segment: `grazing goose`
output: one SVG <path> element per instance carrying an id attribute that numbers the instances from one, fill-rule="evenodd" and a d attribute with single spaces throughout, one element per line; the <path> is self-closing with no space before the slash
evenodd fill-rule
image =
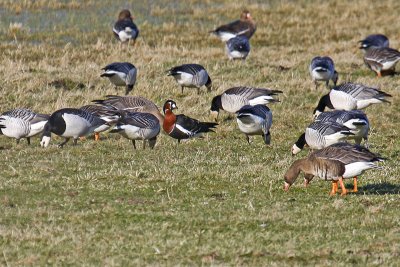
<path id="1" fill-rule="evenodd" d="M 71 108 L 64 108 L 54 112 L 50 117 L 44 128 L 44 131 L 40 143 L 42 147 L 46 147 L 49 145 L 51 138 L 51 132 L 62 137 L 65 137 L 65 141 L 58 145 L 61 149 L 72 137 L 75 145 L 77 144 L 77 138 L 85 136 L 93 132 L 100 127 L 107 123 L 106 121 L 96 116 L 89 112 L 83 110 Z"/>
<path id="2" fill-rule="evenodd" d="M 177 82 L 181 86 L 182 94 L 184 87 L 197 88 L 197 93 L 199 94 L 200 87 L 205 85 L 208 91 L 210 91 L 212 87 L 212 83 L 211 79 L 209 75 L 204 67 L 198 64 L 185 64 L 178 66 L 174 67 L 168 70 L 168 76 L 173 76 Z"/>
<path id="3" fill-rule="evenodd" d="M 103 68 L 104 72 L 104 73 L 99 76 L 101 77 L 105 77 L 109 78 L 110 82 L 114 84 L 116 87 L 119 86 L 126 86 L 126 90 L 125 95 L 129 94 L 130 91 L 132 91 L 135 84 L 136 83 L 137 71 L 136 67 L 132 64 L 127 62 L 116 62 L 108 65 Z"/>
<path id="4" fill-rule="evenodd" d="M 400 51 L 387 47 L 372 47 L 366 48 L 360 47 L 365 50 L 364 59 L 365 64 L 373 71 L 376 72 L 378 77 L 382 77 L 382 73 L 383 74 L 389 73 L 387 74 L 395 73 L 395 67 L 398 61 L 400 61 Z"/>
<path id="5" fill-rule="evenodd" d="M 368 134 L 370 129 L 369 122 L 368 118 L 364 112 L 360 110 L 344 111 L 338 110 L 328 112 L 323 112 L 319 114 L 315 121 L 331 122 L 335 122 L 345 126 L 350 129 L 350 131 L 355 135 L 350 135 L 348 139 L 355 139 L 356 144 L 361 144 L 362 139 L 366 140 L 365 141 L 365 145 L 368 149 Z"/>
<path id="6" fill-rule="evenodd" d="M 137 27 L 133 21 L 133 18 L 130 12 L 130 11 L 125 9 L 120 12 L 118 18 L 117 22 L 115 23 L 113 28 L 113 32 L 116 38 L 122 42 L 131 42 L 135 45 L 135 41 L 139 34 L 139 31 Z"/>
<path id="7" fill-rule="evenodd" d="M 319 56 L 313 58 L 309 67 L 309 71 L 313 81 L 317 90 L 318 86 L 318 81 L 325 81 L 327 87 L 329 88 L 329 81 L 332 80 L 335 86 L 336 86 L 338 78 L 338 74 L 335 68 L 333 60 L 329 57 L 319 57 Z"/>
<path id="8" fill-rule="evenodd" d="M 152 114 L 157 117 L 160 122 L 160 126 L 163 123 L 164 119 L 163 115 L 160 112 L 158 108 L 152 101 L 140 96 L 121 96 L 109 95 L 103 100 L 97 100 L 91 101 L 97 104 L 107 106 L 117 110 L 123 110 L 131 112 L 135 112 L 148 113 Z"/>
<path id="9" fill-rule="evenodd" d="M 86 105 L 80 108 L 80 109 L 88 112 L 102 119 L 108 123 L 109 124 L 104 124 L 94 130 L 95 138 L 96 141 L 100 140 L 100 132 L 103 132 L 109 129 L 113 123 L 116 123 L 119 119 L 119 115 L 117 111 L 116 110 L 106 106 L 94 105 Z"/>
<path id="10" fill-rule="evenodd" d="M 360 44 L 361 42 L 361 46 L 360 49 L 363 49 L 365 52 L 365 49 L 367 49 L 371 47 L 389 47 L 389 40 L 385 35 L 379 34 L 373 34 L 368 36 L 364 39 L 359 41 Z"/>
<path id="11" fill-rule="evenodd" d="M 176 103 L 171 100 L 167 100 L 163 107 L 163 111 L 165 115 L 163 126 L 164 131 L 171 137 L 178 140 L 180 144 L 180 140 L 200 136 L 204 133 L 209 132 L 214 132 L 213 129 L 219 124 L 208 122 L 201 122 L 195 119 L 186 116 L 182 114 L 176 116 L 173 112 L 174 109 L 177 109 Z"/>
<path id="12" fill-rule="evenodd" d="M 362 109 L 367 107 L 372 104 L 382 103 L 384 102 L 391 103 L 385 97 L 391 97 L 391 95 L 377 89 L 360 84 L 350 83 L 346 83 L 336 87 L 331 90 L 329 94 L 322 96 L 317 106 L 314 110 L 314 115 L 317 116 L 325 110 L 325 106 L 331 109 L 342 110 L 349 110 Z"/>
<path id="13" fill-rule="evenodd" d="M 245 60 L 250 52 L 250 46 L 249 39 L 246 37 L 242 36 L 238 36 L 228 40 L 226 43 L 226 49 L 228 57 L 231 60 L 240 59 Z"/>
<path id="14" fill-rule="evenodd" d="M 215 96 L 212 100 L 210 112 L 212 117 L 216 120 L 218 116 L 220 110 L 224 110 L 230 113 L 235 113 L 241 108 L 246 105 L 251 105 L 253 106 L 258 104 L 265 105 L 269 103 L 279 102 L 279 100 L 274 98 L 277 94 L 282 93 L 282 91 L 262 88 L 258 88 L 239 86 L 241 87 L 234 87 L 226 90 L 223 94 Z"/>
<path id="15" fill-rule="evenodd" d="M 42 114 L 38 114 L 28 109 L 14 109 L 3 113 L 0 117 L 0 133 L 8 137 L 15 138 L 18 144 L 21 138 L 26 138 L 29 146 L 30 142 L 30 137 L 34 136 L 42 132 L 46 123 L 49 118 L 49 115 Z"/>
<path id="16" fill-rule="evenodd" d="M 214 34 L 220 38 L 223 42 L 227 42 L 230 39 L 239 36 L 243 36 L 247 38 L 248 39 L 250 39 L 255 32 L 256 30 L 256 24 L 252 18 L 249 11 L 248 10 L 244 10 L 241 14 L 240 19 L 232 22 L 228 24 L 220 26 L 214 30 L 209 32 Z"/>
<path id="17" fill-rule="evenodd" d="M 293 163 L 284 176 L 285 183 L 284 188 L 286 192 L 297 178 L 300 172 L 303 172 L 305 176 L 305 185 L 307 186 L 313 177 L 313 176 L 317 176 L 323 179 L 332 181 L 332 189 L 329 195 L 335 195 L 338 188 L 338 181 L 342 190 L 341 195 L 345 195 L 347 191 L 343 183 L 343 179 L 354 177 L 354 187 L 353 192 L 357 192 L 357 177 L 365 171 L 369 169 L 380 168 L 376 164 L 377 161 L 382 161 L 385 159 L 371 152 L 366 148 L 358 145 L 353 145 L 346 143 L 338 143 L 312 153 L 306 158 L 297 160 Z"/>
<path id="18" fill-rule="evenodd" d="M 335 122 L 331 122 L 315 121 L 308 126 L 303 134 L 299 138 L 293 146 L 292 149 L 292 156 L 298 153 L 307 145 L 312 149 L 321 149 L 333 144 L 346 140 L 349 136 L 354 135 L 350 130 L 350 129 L 345 126 Z"/>
<path id="19" fill-rule="evenodd" d="M 148 140 L 150 148 L 153 149 L 156 143 L 157 137 L 160 132 L 160 123 L 158 119 L 153 115 L 149 113 L 131 112 L 123 111 L 125 112 L 121 112 L 121 117 L 119 121 L 115 127 L 111 131 L 112 134 L 117 132 L 126 138 L 132 140 L 133 147 L 136 148 L 135 140 L 143 140 L 143 149 L 145 149 L 145 141 Z"/>
<path id="20" fill-rule="evenodd" d="M 256 105 L 254 106 L 248 105 L 241 107 L 241 109 L 235 113 L 237 113 L 237 123 L 241 132 L 243 132 L 246 136 L 246 140 L 250 144 L 249 135 L 262 135 L 265 144 L 269 145 L 271 141 L 270 129 L 272 125 L 272 113 L 268 107 L 264 105 Z"/>

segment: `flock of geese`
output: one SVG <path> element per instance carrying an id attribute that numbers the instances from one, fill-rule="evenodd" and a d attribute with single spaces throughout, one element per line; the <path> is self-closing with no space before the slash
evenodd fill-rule
<path id="1" fill-rule="evenodd" d="M 0 117 L 0 130 L 3 135 L 16 139 L 18 143 L 21 138 L 26 138 L 30 145 L 30 137 L 41 134 L 40 145 L 46 148 L 49 144 L 53 133 L 66 139 L 57 146 L 62 147 L 72 138 L 75 145 L 79 138 L 94 133 L 97 141 L 101 132 L 107 131 L 120 134 L 131 141 L 136 150 L 136 140 L 143 140 L 143 149 L 148 142 L 150 148 L 154 148 L 158 136 L 162 128 L 167 135 L 179 141 L 195 137 L 214 130 L 217 126 L 218 115 L 221 110 L 235 114 L 238 127 L 245 135 L 248 142 L 251 135 L 261 135 L 265 144 L 271 144 L 272 111 L 266 105 L 279 101 L 278 96 L 283 91 L 242 86 L 231 88 L 212 99 L 210 113 L 216 122 L 203 122 L 174 112 L 178 105 L 172 100 L 167 100 L 163 106 L 162 114 L 153 102 L 141 96 L 127 96 L 133 89 L 137 76 L 137 69 L 133 64 L 126 62 L 115 62 L 104 67 L 101 76 L 109 79 L 113 85 L 126 87 L 125 96 L 109 95 L 104 99 L 92 101 L 93 104 L 77 108 L 64 108 L 56 111 L 50 115 L 36 113 L 28 109 L 21 108 L 4 112 Z M 343 179 L 354 178 L 353 192 L 357 192 L 357 177 L 366 170 L 380 167 L 376 163 L 385 159 L 368 150 L 368 137 L 370 124 L 366 114 L 361 110 L 373 104 L 388 102 L 390 95 L 380 90 L 362 84 L 348 83 L 337 85 L 339 76 L 331 57 L 315 57 L 311 62 L 309 69 L 312 80 L 317 88 L 320 82 L 325 83 L 330 93 L 323 95 L 314 111 L 314 121 L 310 123 L 292 147 L 292 155 L 297 154 L 306 146 L 313 150 L 306 158 L 295 160 L 284 176 L 284 190 L 288 190 L 300 173 L 304 173 L 306 187 L 315 175 L 332 183 L 331 195 L 336 195 L 340 187 L 342 196 L 348 192 L 343 183 Z M 245 59 L 250 51 L 249 40 L 256 30 L 256 25 L 249 12 L 245 10 L 237 21 L 221 26 L 210 32 L 220 38 L 225 44 L 229 59 Z M 379 34 L 369 36 L 360 42 L 366 65 L 380 76 L 394 73 L 395 65 L 400 59 L 400 52 L 389 47 L 389 41 L 386 36 Z M 212 81 L 206 69 L 199 64 L 186 64 L 168 69 L 167 75 L 172 76 L 181 87 L 182 93 L 184 88 L 197 88 L 197 93 L 204 86 L 209 92 L 212 87 Z M 129 10 L 122 10 L 113 28 L 113 33 L 120 42 L 134 43 L 140 33 Z M 355 144 L 347 143 L 351 139 L 355 139 Z M 333 110 L 326 113 L 325 107 Z M 332 80 L 333 88 L 328 87 Z M 364 146 L 359 145 L 364 139 Z"/>

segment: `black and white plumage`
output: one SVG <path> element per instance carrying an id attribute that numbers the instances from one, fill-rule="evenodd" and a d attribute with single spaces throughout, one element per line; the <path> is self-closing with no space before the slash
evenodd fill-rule
<path id="1" fill-rule="evenodd" d="M 212 116 L 217 119 L 220 110 L 224 110 L 230 113 L 235 113 L 241 108 L 246 105 L 250 105 L 252 106 L 260 104 L 261 105 L 265 105 L 270 103 L 279 102 L 279 99 L 275 98 L 279 94 L 283 92 L 279 90 L 275 90 L 264 88 L 258 88 L 241 86 L 239 87 L 235 87 L 228 89 L 220 95 L 215 96 L 212 100 L 210 111 Z"/>
<path id="2" fill-rule="evenodd" d="M 212 81 L 208 73 L 204 67 L 198 64 L 182 64 L 184 65 L 177 66 L 172 68 L 167 71 L 167 76 L 173 76 L 177 82 L 181 86 L 182 94 L 184 87 L 197 88 L 197 92 L 199 93 L 199 89 L 203 86 L 207 87 L 208 91 L 210 91 L 212 86 Z"/>
<path id="3" fill-rule="evenodd" d="M 99 126 L 98 128 L 94 129 L 95 136 L 95 140 L 100 140 L 99 133 L 107 130 L 120 119 L 120 115 L 117 110 L 110 107 L 98 105 L 86 105 L 79 108 L 82 110 L 89 112 L 98 117 L 102 119 L 108 123 Z"/>
<path id="4" fill-rule="evenodd" d="M 364 39 L 359 41 L 360 45 L 361 43 L 360 49 L 364 49 L 365 50 L 372 47 L 389 47 L 389 40 L 385 35 L 381 34 L 373 34 L 368 36 Z"/>
<path id="5" fill-rule="evenodd" d="M 145 148 L 145 144 L 146 140 L 148 140 L 150 148 L 153 149 L 156 143 L 157 137 L 160 132 L 160 123 L 158 119 L 153 115 L 149 113 L 131 112 L 125 112 L 127 111 L 121 113 L 121 117 L 117 124 L 111 131 L 111 133 L 118 133 L 130 140 L 132 140 L 133 147 L 136 148 L 135 140 L 143 140 L 143 149 Z"/>
<path id="6" fill-rule="evenodd" d="M 236 112 L 237 116 L 237 123 L 241 132 L 243 132 L 246 136 L 247 142 L 250 144 L 249 135 L 261 135 L 266 145 L 270 144 L 271 140 L 270 129 L 272 125 L 272 113 L 268 107 L 264 105 L 257 105 L 253 106 L 249 105 L 244 105 L 240 110 Z"/>
<path id="7" fill-rule="evenodd" d="M 26 138 L 29 145 L 30 143 L 30 137 L 34 136 L 42 132 L 46 123 L 49 118 L 49 115 L 42 114 L 38 114 L 28 109 L 14 109 L 3 113 L 0 117 L 0 133 L 8 137 L 15 138 L 18 144 L 21 138 Z"/>
<path id="8" fill-rule="evenodd" d="M 176 103 L 172 100 L 167 100 L 163 107 L 163 111 L 165 115 L 163 124 L 163 128 L 166 133 L 171 137 L 178 140 L 178 144 L 183 139 L 187 139 L 195 137 L 200 137 L 204 133 L 210 132 L 214 132 L 213 129 L 219 124 L 210 122 L 201 122 L 195 119 L 189 117 L 182 114 L 176 115 L 172 111 L 177 108 Z"/>
<path id="9" fill-rule="evenodd" d="M 340 110 L 334 110 L 336 111 L 324 112 L 319 114 L 315 121 L 330 122 L 335 122 L 345 126 L 355 135 L 349 135 L 349 139 L 355 139 L 356 144 L 361 144 L 362 139 L 366 140 L 365 141 L 365 146 L 368 147 L 368 136 L 370 128 L 369 121 L 366 115 L 363 111 L 359 110 L 344 111 Z"/>
<path id="10" fill-rule="evenodd" d="M 117 21 L 114 25 L 113 30 L 114 36 L 120 41 L 124 43 L 125 42 L 131 42 L 134 44 L 139 34 L 139 32 L 138 28 L 134 22 L 131 14 L 129 10 L 122 10 L 119 14 L 118 20 Z"/>
<path id="11" fill-rule="evenodd" d="M 232 22 L 228 24 L 222 25 L 210 32 L 214 34 L 220 38 L 223 42 L 227 42 L 230 39 L 239 36 L 243 36 L 249 39 L 250 39 L 255 32 L 256 30 L 256 24 L 252 18 L 250 13 L 248 10 L 244 10 L 241 14 L 240 19 Z"/>
<path id="12" fill-rule="evenodd" d="M 324 111 L 326 107 L 337 110 L 356 110 L 365 108 L 372 104 L 385 103 L 383 102 L 391 103 L 385 98 L 391 97 L 391 95 L 384 92 L 375 88 L 369 87 L 361 84 L 351 83 L 346 83 L 336 87 L 331 90 L 329 94 L 322 96 L 317 106 L 314 110 L 314 115 L 317 116 Z"/>
<path id="13" fill-rule="evenodd" d="M 372 71 L 376 72 L 378 77 L 381 77 L 385 73 L 395 73 L 395 67 L 398 61 L 400 61 L 400 52 L 395 49 L 387 47 L 371 47 L 366 49 L 364 56 L 364 62 Z"/>
<path id="14" fill-rule="evenodd" d="M 329 81 L 332 80 L 335 86 L 336 86 L 338 78 L 338 74 L 335 68 L 333 60 L 329 57 L 321 57 L 317 56 L 319 57 L 314 57 L 311 62 L 309 67 L 309 71 L 316 88 L 317 89 L 319 80 L 320 81 L 324 81 L 325 82 L 327 87 L 329 86 Z"/>
<path id="15" fill-rule="evenodd" d="M 228 40 L 226 43 L 226 50 L 228 57 L 230 60 L 239 59 L 246 59 L 250 52 L 250 44 L 249 39 L 243 36 L 238 36 Z"/>
<path id="16" fill-rule="evenodd" d="M 308 126 L 303 134 L 299 138 L 293 146 L 292 149 L 292 155 L 299 153 L 303 149 L 306 144 L 312 149 L 321 149 L 330 145 L 340 142 L 344 141 L 354 134 L 352 133 L 350 129 L 345 126 L 335 122 L 325 121 L 315 121 Z"/>
<path id="17" fill-rule="evenodd" d="M 64 108 L 54 112 L 50 117 L 44 128 L 44 129 L 40 143 L 42 147 L 46 147 L 49 145 L 51 138 L 51 132 L 61 137 L 65 137 L 65 141 L 58 146 L 62 148 L 72 137 L 74 141 L 74 145 L 76 145 L 78 137 L 82 137 L 94 132 L 97 128 L 108 122 L 96 116 L 89 112 L 80 109 L 70 108 Z"/>
<path id="18" fill-rule="evenodd" d="M 133 88 L 136 82 L 137 75 L 137 71 L 136 67 L 132 64 L 127 62 L 116 62 L 108 65 L 101 69 L 105 71 L 99 76 L 101 77 L 105 77 L 109 78 L 110 82 L 114 84 L 116 86 L 126 86 L 126 90 L 125 95 L 127 95 Z"/>
<path id="19" fill-rule="evenodd" d="M 148 99 L 140 96 L 125 96 L 107 95 L 105 100 L 97 100 L 91 101 L 97 104 L 105 106 L 112 109 L 134 112 L 148 113 L 152 114 L 158 118 L 162 125 L 164 118 L 155 103 Z"/>

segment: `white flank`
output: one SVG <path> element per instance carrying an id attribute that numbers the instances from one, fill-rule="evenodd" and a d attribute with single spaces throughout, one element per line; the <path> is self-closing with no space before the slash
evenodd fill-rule
<path id="1" fill-rule="evenodd" d="M 371 162 L 357 162 L 353 163 L 345 165 L 345 172 L 343 175 L 344 178 L 351 178 L 359 175 L 363 173 L 365 170 L 373 168 L 377 168 L 378 166 Z"/>
<path id="2" fill-rule="evenodd" d="M 30 137 L 36 135 L 40 133 L 44 130 L 44 127 L 47 122 L 48 121 L 43 121 L 33 124 L 31 124 L 30 131 L 30 132 L 27 137 Z"/>
<path id="3" fill-rule="evenodd" d="M 60 136 L 65 137 L 71 137 L 75 138 L 75 139 L 86 135 L 90 133 L 91 124 L 85 119 L 77 115 L 65 113 L 62 116 L 66 124 L 66 128 L 64 133 Z"/>
<path id="4" fill-rule="evenodd" d="M 367 107 L 372 104 L 375 104 L 382 103 L 382 101 L 378 99 L 374 98 L 370 99 L 360 100 L 357 101 L 357 109 L 362 109 Z"/>
<path id="5" fill-rule="evenodd" d="M 271 102 L 271 100 L 273 100 L 275 99 L 271 96 L 260 96 L 249 100 L 249 104 L 253 106 L 259 104 L 263 105 L 267 104 Z"/>
<path id="6" fill-rule="evenodd" d="M 126 81 L 126 74 L 122 72 L 112 71 L 113 70 L 108 70 L 104 73 L 110 74 L 114 74 L 112 76 L 108 77 L 111 83 L 112 83 L 117 86 L 125 86 L 126 84 L 125 79 Z"/>
<path id="7" fill-rule="evenodd" d="M 180 131 L 190 136 L 194 136 L 196 134 L 182 127 L 181 125 L 175 124 L 175 127 Z"/>
<path id="8" fill-rule="evenodd" d="M 237 118 L 237 123 L 239 127 L 240 130 L 244 133 L 250 135 L 258 135 L 263 134 L 262 128 L 261 126 L 264 122 L 265 121 L 261 118 L 257 116 L 251 114 L 247 114 L 247 115 L 251 115 L 250 116 L 242 118 Z"/>
<path id="9" fill-rule="evenodd" d="M 220 39 L 224 42 L 226 42 L 231 39 L 237 36 L 238 35 L 228 32 L 219 32 L 218 35 Z"/>
<path id="10" fill-rule="evenodd" d="M 331 90 L 330 95 L 329 93 L 330 99 L 332 104 L 336 110 L 352 110 L 357 109 L 357 100 L 350 95 L 344 92 L 336 90 Z"/>
<path id="11" fill-rule="evenodd" d="M 188 87 L 193 87 L 192 81 L 193 77 L 193 75 L 185 72 L 177 72 L 181 75 L 178 76 L 174 76 L 179 85 L 182 85 Z"/>

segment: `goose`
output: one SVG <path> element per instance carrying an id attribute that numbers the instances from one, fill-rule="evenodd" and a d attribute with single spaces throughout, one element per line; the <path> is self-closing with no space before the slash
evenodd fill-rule
<path id="1" fill-rule="evenodd" d="M 354 135 L 350 130 L 350 129 L 345 126 L 335 122 L 315 121 L 308 126 L 303 134 L 301 134 L 297 141 L 292 147 L 292 155 L 299 153 L 303 149 L 305 145 L 308 145 L 312 150 L 324 148 L 335 143 L 342 142 L 347 139 L 352 135 Z"/>
<path id="2" fill-rule="evenodd" d="M 249 39 L 246 37 L 242 36 L 238 36 L 228 40 L 226 43 L 226 49 L 228 57 L 231 60 L 240 59 L 245 60 L 250 52 L 250 46 Z"/>
<path id="3" fill-rule="evenodd" d="M 335 86 L 336 86 L 338 78 L 338 74 L 335 68 L 333 60 L 329 57 L 320 57 L 318 56 L 313 58 L 310 64 L 309 69 L 310 74 L 315 85 L 315 89 L 319 88 L 318 87 L 318 81 L 325 81 L 327 89 L 328 87 L 329 89 L 329 81 L 332 80 Z"/>
<path id="4" fill-rule="evenodd" d="M 241 14 L 240 19 L 232 22 L 228 24 L 220 26 L 214 30 L 210 32 L 214 34 L 220 38 L 223 42 L 227 42 L 230 39 L 239 36 L 244 36 L 249 39 L 250 39 L 255 32 L 256 30 L 256 24 L 251 16 L 250 12 L 248 10 L 244 10 Z"/>
<path id="5" fill-rule="evenodd" d="M 199 91 L 202 86 L 206 86 L 207 90 L 210 91 L 212 87 L 212 83 L 211 79 L 209 75 L 204 67 L 198 64 L 182 64 L 184 65 L 177 66 L 172 68 L 167 71 L 167 76 L 173 76 L 177 82 L 181 87 L 181 92 L 183 93 L 184 86 L 185 87 L 197 88 L 197 92 L 199 95 Z"/>
<path id="6" fill-rule="evenodd" d="M 164 131 L 171 137 L 178 140 L 178 145 L 182 139 L 186 139 L 194 137 L 198 137 L 207 132 L 214 132 L 213 129 L 219 124 L 210 122 L 201 122 L 195 119 L 189 117 L 182 114 L 176 115 L 172 111 L 177 108 L 176 103 L 172 100 L 167 100 L 163 107 L 163 111 L 165 115 L 163 126 Z"/>
<path id="7" fill-rule="evenodd" d="M 395 49 L 387 47 L 371 47 L 367 48 L 361 48 L 365 50 L 364 58 L 364 62 L 372 71 L 376 72 L 378 77 L 382 77 L 382 74 L 391 73 L 395 73 L 395 67 L 398 61 L 400 61 L 400 52 Z"/>
<path id="8" fill-rule="evenodd" d="M 116 62 L 108 65 L 101 69 L 105 71 L 99 76 L 102 77 L 107 77 L 113 85 L 114 84 L 116 87 L 121 86 L 126 86 L 126 90 L 125 95 L 128 95 L 130 91 L 132 91 L 135 84 L 136 83 L 137 71 L 136 67 L 132 64 L 127 62 Z"/>
<path id="9" fill-rule="evenodd" d="M 123 43 L 126 42 L 132 42 L 134 45 L 139 33 L 139 31 L 137 27 L 133 21 L 133 18 L 130 11 L 125 9 L 124 8 L 119 14 L 117 22 L 114 24 L 113 31 L 114 35 L 117 39 Z"/>
<path id="10" fill-rule="evenodd" d="M 322 96 L 317 106 L 314 110 L 314 116 L 318 116 L 322 112 L 325 110 L 325 106 L 331 109 L 342 110 L 349 110 L 362 109 L 367 107 L 372 104 L 383 103 L 390 103 L 386 98 L 391 96 L 391 95 L 377 89 L 360 84 L 352 83 L 347 83 L 337 86 L 330 90 L 329 94 Z"/>
<path id="11" fill-rule="evenodd" d="M 354 178 L 354 185 L 353 192 L 357 192 L 357 176 L 361 175 L 365 170 L 380 168 L 376 163 L 385 159 L 378 155 L 359 145 L 353 145 L 346 143 L 337 143 L 312 153 L 306 158 L 296 160 L 289 168 L 284 176 L 285 183 L 284 186 L 284 190 L 288 191 L 290 187 L 296 180 L 300 172 L 303 172 L 305 176 L 305 185 L 307 186 L 313 177 L 313 176 L 317 176 L 323 179 L 332 181 L 332 189 L 329 195 L 335 195 L 339 184 L 342 190 L 341 195 L 346 195 L 347 191 L 343 183 L 343 179 L 350 178 Z"/>
<path id="12" fill-rule="evenodd" d="M 49 115 L 41 114 L 36 113 L 29 109 L 22 108 L 10 110 L 1 114 L 0 119 L 0 133 L 8 137 L 15 138 L 18 145 L 21 138 L 26 138 L 29 146 L 30 144 L 30 137 L 34 136 L 42 132 L 46 123 L 49 118 Z"/>
<path id="13" fill-rule="evenodd" d="M 359 41 L 360 45 L 361 43 L 360 49 L 367 49 L 371 47 L 389 47 L 389 40 L 385 35 L 381 34 L 373 34 L 368 36 L 364 39 Z"/>
<path id="14" fill-rule="evenodd" d="M 105 100 L 94 100 L 91 102 L 101 105 L 105 106 L 110 107 L 117 110 L 123 110 L 131 112 L 135 112 L 148 113 L 152 114 L 157 117 L 160 122 L 160 125 L 162 125 L 164 118 L 160 112 L 157 106 L 150 100 L 140 96 L 125 96 L 107 95 Z"/>
<path id="15" fill-rule="evenodd" d="M 370 128 L 369 121 L 366 115 L 363 111 L 359 110 L 346 111 L 338 110 L 328 112 L 323 112 L 319 114 L 315 121 L 330 122 L 335 122 L 345 126 L 355 135 L 349 135 L 349 139 L 355 139 L 356 144 L 361 144 L 362 139 L 365 139 L 365 145 L 368 149 L 368 136 Z"/>
<path id="16" fill-rule="evenodd" d="M 157 137 L 160 132 L 160 123 L 158 119 L 153 115 L 149 113 L 131 112 L 125 111 L 121 113 L 121 117 L 117 124 L 110 132 L 113 133 L 119 133 L 124 137 L 131 140 L 135 150 L 136 148 L 135 140 L 143 140 L 143 149 L 145 149 L 145 141 L 148 140 L 150 148 L 153 149 L 156 143 Z"/>
<path id="17" fill-rule="evenodd" d="M 241 86 L 228 89 L 220 95 L 215 96 L 212 100 L 210 111 L 211 116 L 216 120 L 217 120 L 220 110 L 224 110 L 230 113 L 235 113 L 241 108 L 246 105 L 251 105 L 253 106 L 258 104 L 265 105 L 270 103 L 279 102 L 279 99 L 274 98 L 279 94 L 284 92 L 279 90 L 275 90 L 264 88 L 258 88 Z"/>
<path id="18" fill-rule="evenodd" d="M 98 133 L 106 131 L 115 123 L 119 120 L 119 115 L 116 109 L 110 109 L 112 108 L 106 106 L 94 105 L 86 105 L 81 107 L 78 109 L 86 111 L 102 119 L 108 123 L 109 124 L 104 124 L 100 126 L 96 129 L 94 130 L 95 138 L 96 141 L 100 140 L 100 134 Z"/>
<path id="19" fill-rule="evenodd" d="M 62 148 L 72 137 L 75 145 L 77 144 L 77 138 L 85 136 L 93 132 L 97 129 L 108 122 L 96 116 L 89 112 L 80 109 L 70 108 L 64 108 L 54 112 L 49 118 L 47 124 L 46 122 L 40 143 L 42 147 L 46 147 L 49 145 L 51 138 L 51 132 L 57 135 L 65 138 L 65 141 L 58 145 L 59 148 Z"/>
<path id="20" fill-rule="evenodd" d="M 257 105 L 253 106 L 249 105 L 244 105 L 240 110 L 236 112 L 237 116 L 237 123 L 241 132 L 243 132 L 246 136 L 246 140 L 250 144 L 249 135 L 262 135 L 265 144 L 269 145 L 271 141 L 270 129 L 272 124 L 272 113 L 268 107 L 264 105 Z"/>

